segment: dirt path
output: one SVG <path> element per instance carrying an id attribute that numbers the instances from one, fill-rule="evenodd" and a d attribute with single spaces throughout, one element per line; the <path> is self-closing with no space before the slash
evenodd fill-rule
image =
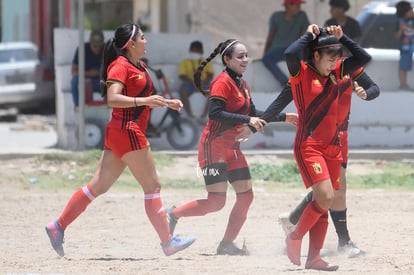
<path id="1" fill-rule="evenodd" d="M 59 215 L 73 191 L 49 191 L 35 192 L 27 190 L 14 190 L 6 185 L 4 177 L 0 186 L 0 274 L 215 274 L 315 274 L 319 272 L 304 270 L 303 264 L 300 268 L 292 265 L 284 254 L 284 234 L 277 220 L 277 214 L 291 209 L 303 196 L 305 189 L 266 192 L 257 185 L 255 189 L 255 198 L 245 224 L 236 242 L 239 246 L 245 241 L 251 255 L 246 257 L 216 256 L 215 251 L 224 232 L 227 219 L 234 201 L 234 194 L 230 191 L 226 206 L 222 211 L 202 217 L 181 219 L 176 228 L 176 232 L 186 236 L 194 235 L 198 239 L 190 248 L 170 257 L 164 256 L 160 248 L 158 239 L 145 214 L 142 191 L 138 190 L 127 192 L 114 189 L 99 198 L 67 229 L 65 239 L 65 258 L 59 258 L 52 249 L 44 229 L 45 224 Z M 349 226 L 352 239 L 368 253 L 365 257 L 349 259 L 336 255 L 336 236 L 331 222 L 324 250 L 325 259 L 339 263 L 340 268 L 336 274 L 414 274 L 414 192 L 387 192 L 379 190 L 358 191 L 350 189 L 348 202 Z M 203 190 L 180 191 L 168 189 L 161 193 L 165 205 L 180 204 L 196 198 L 204 198 L 206 194 Z M 307 241 L 304 241 L 302 255 L 306 255 Z M 187 167 L 192 167 L 193 160 L 187 159 Z M 23 164 L 30 166 L 30 160 Z M 11 167 L 2 162 L 3 167 Z M 302 257 L 302 262 L 306 261 L 306 257 Z"/>

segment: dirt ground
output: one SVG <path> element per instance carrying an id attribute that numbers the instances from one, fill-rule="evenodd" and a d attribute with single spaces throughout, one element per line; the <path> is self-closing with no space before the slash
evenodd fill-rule
<path id="1" fill-rule="evenodd" d="M 228 217 L 235 198 L 234 193 L 230 190 L 225 208 L 219 212 L 202 217 L 182 218 L 177 225 L 176 232 L 184 236 L 196 236 L 197 240 L 191 247 L 170 257 L 164 256 L 157 237 L 145 214 L 143 194 L 140 190 L 126 192 L 115 188 L 94 201 L 87 209 L 65 232 L 65 257 L 59 258 L 51 247 L 44 229 L 44 225 L 58 216 L 75 190 L 34 192 L 27 189 L 15 188 L 8 180 L 15 170 L 33 168 L 32 159 L 0 160 L 3 175 L 0 181 L 0 274 L 210 274 L 316 274 L 320 272 L 304 270 L 308 242 L 305 238 L 302 249 L 302 266 L 298 267 L 290 263 L 284 252 L 284 233 L 277 220 L 278 214 L 289 210 L 305 195 L 305 189 L 267 191 L 259 185 L 255 187 L 255 198 L 243 227 L 236 242 L 240 247 L 244 240 L 251 256 L 216 256 L 215 252 L 224 232 Z M 348 194 L 348 220 L 351 237 L 368 254 L 359 258 L 348 259 L 336 254 L 336 236 L 331 220 L 323 253 L 325 259 L 340 264 L 337 274 L 414 274 L 414 192 L 395 192 L 379 190 L 362 191 L 349 189 Z M 203 189 L 184 190 L 164 189 L 161 195 L 165 206 L 178 205 L 193 199 L 203 198 L 207 195 Z M 195 171 L 192 167 L 196 157 L 179 157 L 175 166 L 159 173 L 172 173 L 180 167 L 178 176 L 184 176 L 185 171 L 193 175 Z M 250 157 L 250 161 L 264 160 L 262 156 Z"/>

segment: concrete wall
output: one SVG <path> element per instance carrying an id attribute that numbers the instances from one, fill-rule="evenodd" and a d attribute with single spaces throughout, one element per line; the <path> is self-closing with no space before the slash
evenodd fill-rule
<path id="1" fill-rule="evenodd" d="M 381 89 L 380 97 L 371 102 L 366 102 L 355 96 L 352 103 L 349 139 L 350 148 L 357 148 L 373 146 L 379 147 L 405 148 L 414 146 L 414 125 L 412 105 L 414 101 L 414 92 L 397 90 L 399 80 L 395 76 L 398 70 L 398 58 L 391 53 L 387 53 L 390 57 L 384 58 L 385 53 L 369 50 L 373 57 L 372 61 L 367 67 L 367 71 L 371 78 L 377 82 Z M 69 89 L 70 85 L 70 65 L 74 51 L 78 42 L 77 31 L 70 29 L 55 29 L 55 53 L 58 147 L 66 149 L 77 149 L 76 124 L 76 118 Z M 147 33 L 147 57 L 152 67 L 161 69 L 169 79 L 169 86 L 176 95 L 180 83 L 177 74 L 178 63 L 187 55 L 189 43 L 195 39 L 203 41 L 206 54 L 210 53 L 216 45 L 212 44 L 206 35 L 200 34 L 161 34 Z M 250 64 L 244 77 L 250 86 L 254 102 L 257 108 L 263 110 L 277 97 L 281 88 L 264 66 L 260 60 L 254 60 Z M 264 134 L 256 134 L 252 140 L 242 146 L 249 148 L 257 147 L 280 148 L 292 148 L 296 128 L 282 123 L 275 123 L 267 127 Z M 190 98 L 196 116 L 201 110 L 205 100 L 200 94 L 196 94 Z M 218 74 L 223 68 L 220 58 L 215 58 L 214 63 L 215 74 Z M 161 118 L 162 110 L 154 109 L 151 120 L 157 122 Z M 156 80 L 156 76 L 152 74 L 155 87 L 162 90 L 162 84 Z M 285 111 L 296 112 L 293 102 Z M 106 39 L 112 35 L 112 30 L 105 33 Z M 414 80 L 410 77 L 409 83 L 414 88 Z M 281 62 L 280 66 L 286 71 L 286 65 Z M 90 34 L 85 32 L 85 42 Z"/>
<path id="2" fill-rule="evenodd" d="M 414 91 L 401 91 L 397 89 L 398 85 L 398 78 L 394 76 L 398 73 L 398 56 L 393 56 L 388 53 L 380 52 L 373 50 L 367 50 L 372 54 L 373 59 L 366 68 L 367 73 L 379 86 L 381 90 L 380 96 L 376 99 L 372 101 L 364 101 L 355 96 L 352 99 L 351 114 L 349 132 L 349 146 L 353 148 L 380 147 L 401 148 L 414 147 L 414 111 L 412 107 L 412 102 L 414 102 Z M 245 78 L 248 82 L 251 88 L 252 94 L 256 107 L 263 110 L 276 98 L 281 89 L 258 59 L 249 65 Z M 292 148 L 296 128 L 294 127 L 280 123 L 273 123 L 264 134 L 259 134 L 250 146 L 258 146 Z M 294 104 L 292 102 L 285 111 L 296 112 Z M 414 79 L 409 77 L 409 85 L 414 86 Z M 385 53 L 389 55 L 387 61 L 384 57 Z M 286 64 L 281 64 L 281 68 L 286 68 Z"/>
<path id="3" fill-rule="evenodd" d="M 78 31 L 74 29 L 58 28 L 54 30 L 55 60 L 55 78 L 56 100 L 57 134 L 58 142 L 57 147 L 64 149 L 74 150 L 78 149 L 78 117 L 79 113 L 75 113 L 74 106 L 70 89 L 71 73 L 71 65 L 74 54 L 78 44 Z M 93 117 L 97 116 L 102 117 L 102 121 L 108 121 L 109 115 L 102 115 L 101 107 L 93 109 L 89 109 L 85 106 L 85 112 L 86 116 Z M 107 39 L 113 34 L 113 31 L 104 31 L 105 39 Z M 90 31 L 85 30 L 84 41 L 88 41 L 89 37 Z M 95 99 L 100 96 L 95 94 Z M 109 107 L 106 113 L 109 113 Z"/>

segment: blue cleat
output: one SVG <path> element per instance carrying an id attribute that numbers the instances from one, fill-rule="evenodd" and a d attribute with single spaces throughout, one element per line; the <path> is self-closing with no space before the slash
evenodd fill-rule
<path id="1" fill-rule="evenodd" d="M 172 255 L 180 251 L 185 249 L 191 245 L 196 239 L 195 237 L 191 237 L 184 239 L 183 239 L 178 236 L 172 236 L 166 245 L 161 245 L 165 255 L 168 256 Z"/>
<path id="2" fill-rule="evenodd" d="M 62 244 L 64 243 L 64 231 L 58 226 L 57 221 L 56 221 L 49 223 L 45 228 L 46 231 L 50 240 L 51 244 L 53 248 L 59 256 L 63 257 L 64 256 L 64 252 Z"/>

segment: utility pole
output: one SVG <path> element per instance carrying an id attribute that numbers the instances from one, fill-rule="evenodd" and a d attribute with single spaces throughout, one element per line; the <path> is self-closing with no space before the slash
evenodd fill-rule
<path id="1" fill-rule="evenodd" d="M 79 93 L 78 97 L 79 101 L 78 124 L 78 150 L 85 150 L 85 122 L 84 118 L 85 100 L 85 58 L 84 35 L 84 0 L 78 0 L 78 30 L 79 38 L 78 36 L 79 41 L 78 50 L 78 60 L 79 68 L 78 72 L 79 77 L 78 88 Z"/>

